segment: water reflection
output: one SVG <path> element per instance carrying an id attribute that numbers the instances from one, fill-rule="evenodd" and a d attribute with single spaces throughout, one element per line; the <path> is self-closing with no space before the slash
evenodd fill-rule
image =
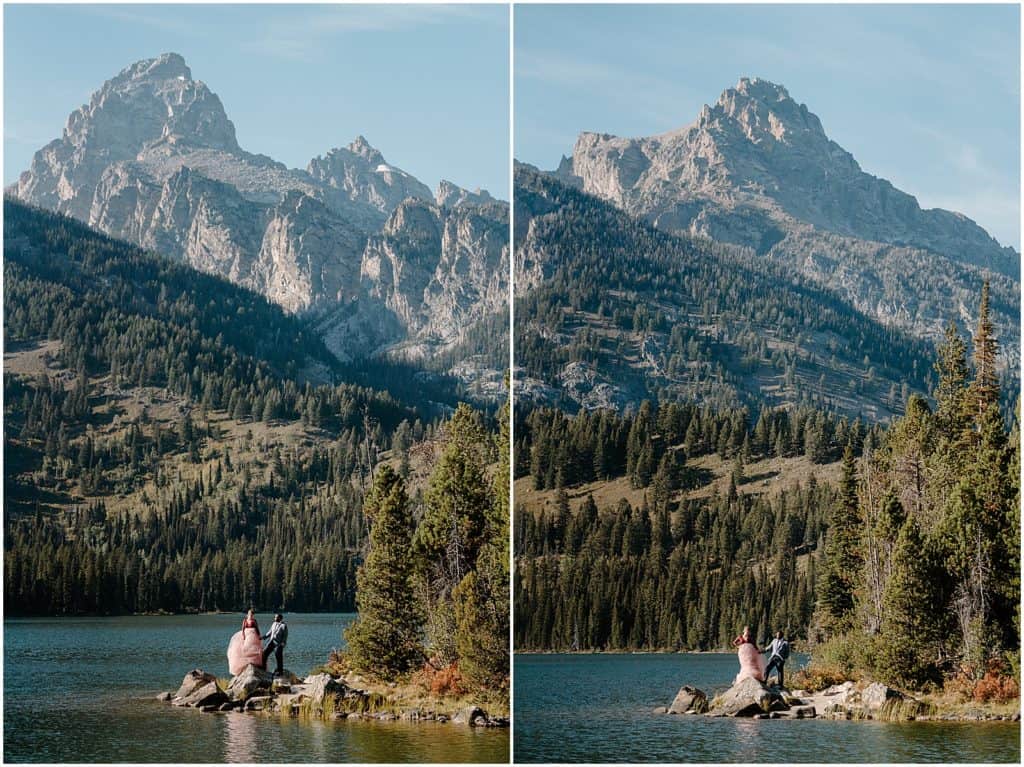
<path id="1" fill-rule="evenodd" d="M 759 739 L 764 733 L 764 724 L 762 720 L 746 719 L 736 719 L 735 724 L 734 746 L 735 750 L 733 757 L 736 761 L 749 762 L 755 761 L 757 757 Z"/>
<path id="2" fill-rule="evenodd" d="M 224 762 L 235 763 L 253 763 L 259 761 L 257 742 L 257 723 L 254 715 L 238 712 L 231 712 L 223 717 L 224 723 Z"/>

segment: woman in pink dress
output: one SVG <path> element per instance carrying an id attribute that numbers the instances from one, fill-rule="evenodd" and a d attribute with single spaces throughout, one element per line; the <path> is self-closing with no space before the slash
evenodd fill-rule
<path id="1" fill-rule="evenodd" d="M 230 674 L 235 675 L 244 670 L 247 665 L 251 664 L 261 669 L 265 668 L 263 660 L 261 634 L 252 609 L 250 609 L 243 620 L 241 630 L 233 635 L 229 643 L 227 654 Z"/>
<path id="2" fill-rule="evenodd" d="M 765 682 L 765 661 L 760 651 L 751 638 L 749 626 L 745 626 L 742 634 L 735 638 L 732 644 L 737 648 L 738 658 L 740 665 L 740 670 L 734 681 L 734 685 L 744 678 L 749 677 L 761 682 Z"/>

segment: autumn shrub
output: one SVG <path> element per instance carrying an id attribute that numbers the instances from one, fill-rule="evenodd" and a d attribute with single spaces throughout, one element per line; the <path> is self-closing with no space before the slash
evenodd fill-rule
<path id="1" fill-rule="evenodd" d="M 436 666 L 428 662 L 416 674 L 413 681 L 434 695 L 444 696 L 445 695 L 456 696 L 464 694 L 467 690 L 457 662 L 453 662 L 442 666 Z"/>
<path id="2" fill-rule="evenodd" d="M 984 702 L 1005 703 L 1020 697 L 1020 689 L 1017 679 L 1007 673 L 1005 664 L 997 659 L 990 662 L 984 676 L 975 684 L 972 697 L 977 702 Z"/>
<path id="3" fill-rule="evenodd" d="M 841 667 L 812 661 L 806 668 L 799 669 L 793 676 L 790 684 L 791 688 L 807 690 L 813 692 L 847 681 L 848 677 Z"/>

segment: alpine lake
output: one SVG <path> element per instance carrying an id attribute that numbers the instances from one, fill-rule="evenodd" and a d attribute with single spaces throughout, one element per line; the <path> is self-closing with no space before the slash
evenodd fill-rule
<path id="1" fill-rule="evenodd" d="M 226 646 L 243 616 L 234 614 L 4 619 L 4 762 L 461 762 L 508 763 L 509 729 L 474 728 L 448 723 L 359 720 L 309 721 L 249 713 L 203 713 L 156 701 L 157 693 L 176 690 L 187 672 L 196 667 L 227 678 Z M 289 614 L 285 666 L 300 676 L 326 661 L 330 650 L 342 645 L 342 629 L 356 617 L 351 614 Z M 273 615 L 258 614 L 262 631 L 268 629 Z"/>
<path id="2" fill-rule="evenodd" d="M 834 763 L 1020 762 L 1020 724 L 1011 722 L 885 722 L 812 719 L 800 720 L 764 720 L 657 714 L 654 708 L 669 705 L 681 686 L 688 683 L 712 695 L 729 688 L 738 670 L 735 653 L 677 654 L 520 654 L 514 658 L 514 758 L 517 763 L 560 762 L 630 762 L 675 763 L 715 762 Z M 785 666 L 789 675 L 806 662 L 806 657 L 795 653 Z"/>

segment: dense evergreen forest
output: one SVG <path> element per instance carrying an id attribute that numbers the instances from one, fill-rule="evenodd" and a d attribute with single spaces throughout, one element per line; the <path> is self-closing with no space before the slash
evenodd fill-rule
<path id="1" fill-rule="evenodd" d="M 839 500 L 832 509 L 819 582 L 815 629 L 827 640 L 818 660 L 844 677 L 866 673 L 893 683 L 918 687 L 945 684 L 980 699 L 1018 696 L 1020 679 L 1020 454 L 1019 411 L 1008 426 L 999 406 L 1002 391 L 994 369 L 998 344 L 989 315 L 987 283 L 981 295 L 979 319 L 973 340 L 973 365 L 968 363 L 968 345 L 951 324 L 936 357 L 937 384 L 931 402 L 915 396 L 908 403 L 905 415 L 892 424 L 879 448 L 857 462 L 847 457 Z"/>
<path id="2" fill-rule="evenodd" d="M 443 408 L 428 401 L 455 402 L 455 395 L 437 375 L 415 381 L 404 367 L 374 363 L 378 381 L 399 381 L 420 396 L 414 409 L 381 389 L 338 382 L 352 372 L 339 366 L 305 325 L 254 293 L 106 237 L 64 217 L 5 201 L 5 559 L 5 604 L 9 614 L 115 613 L 153 610 L 271 608 L 334 610 L 354 608 L 355 575 L 366 536 L 361 500 L 376 464 L 387 450 L 405 476 L 410 473 L 410 453 L 443 437 Z"/>
<path id="3" fill-rule="evenodd" d="M 662 402 L 695 401 L 719 410 L 747 406 L 795 404 L 882 421 L 901 411 L 911 392 L 929 392 L 936 382 L 931 365 L 931 344 L 874 321 L 837 296 L 768 261 L 724 246 L 667 234 L 549 176 L 519 166 L 515 175 L 517 292 L 516 360 L 523 370 L 521 395 L 572 412 L 580 408 L 637 406 L 644 398 Z M 1016 364 L 1009 363 L 1003 390 L 1017 394 Z M 1000 312 L 1017 314 L 1014 306 L 999 304 Z"/>
<path id="4" fill-rule="evenodd" d="M 497 434 L 488 434 L 479 413 L 462 404 L 446 426 L 445 447 L 432 472 L 421 503 L 412 503 L 402 477 L 385 464 L 378 472 L 363 508 L 370 527 L 368 552 L 357 576 L 358 619 L 346 632 L 348 647 L 340 661 L 389 681 L 417 671 L 433 692 L 458 692 L 475 688 L 499 692 L 508 701 L 509 647 L 509 408 L 503 407 L 500 414 L 501 428 Z M 493 475 L 488 476 L 488 466 L 497 463 Z"/>
<path id="5" fill-rule="evenodd" d="M 814 607 L 816 551 L 821 545 L 835 489 L 813 478 L 771 497 L 747 476 L 746 465 L 765 458 L 806 456 L 815 464 L 834 462 L 846 446 L 856 451 L 871 450 L 881 437 L 881 429 L 819 411 L 763 408 L 752 424 L 745 409 L 721 412 L 689 404 L 655 405 L 645 401 L 635 413 L 623 415 L 608 411 L 582 412 L 572 417 L 554 409 L 536 408 L 517 421 L 515 452 L 517 475 L 528 476 L 536 489 L 556 489 L 551 508 L 517 508 L 514 536 L 516 557 L 515 626 L 517 647 L 528 649 L 711 649 L 725 646 L 744 623 L 763 633 L 780 626 L 803 638 Z M 646 490 L 637 507 L 624 500 L 600 509 L 590 494 L 573 508 L 567 492 L 574 484 L 628 477 L 632 487 Z M 693 462 L 713 453 L 732 464 L 727 492 L 687 500 L 686 492 L 703 486 L 710 479 Z"/>
<path id="6" fill-rule="evenodd" d="M 626 416 L 603 410 L 569 416 L 555 409 L 533 408 L 516 421 L 515 472 L 555 501 L 516 508 L 515 630 L 517 646 L 526 649 L 708 649 L 722 647 L 747 623 L 759 638 L 777 629 L 819 647 L 814 656 L 839 680 L 862 672 L 893 683 L 917 686 L 965 676 L 976 681 L 995 669 L 1011 678 L 1019 670 L 1019 427 L 1016 415 L 1007 422 L 999 403 L 1016 400 L 1000 390 L 986 284 L 973 343 L 973 371 L 966 358 L 968 345 L 951 324 L 933 363 L 931 400 L 911 394 L 904 415 L 886 428 L 811 410 L 762 408 L 753 424 L 744 410 L 720 410 L 688 404 L 644 404 Z M 816 464 L 842 459 L 842 479 L 837 488 L 812 478 L 772 494 L 748 480 L 745 466 L 766 457 L 793 458 L 801 454 Z M 599 509 L 592 495 L 579 496 L 576 485 L 621 478 L 644 490 L 640 504 L 623 501 Z M 708 482 L 693 463 L 710 452 L 733 464 L 727 491 L 696 497 L 690 492 Z"/>

